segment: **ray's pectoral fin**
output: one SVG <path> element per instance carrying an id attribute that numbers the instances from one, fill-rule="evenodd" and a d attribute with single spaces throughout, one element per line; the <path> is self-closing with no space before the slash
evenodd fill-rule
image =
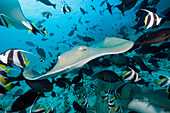
<path id="1" fill-rule="evenodd" d="M 38 72 L 30 69 L 26 70 L 23 72 L 23 74 L 26 79 L 35 78 L 41 76 Z"/>

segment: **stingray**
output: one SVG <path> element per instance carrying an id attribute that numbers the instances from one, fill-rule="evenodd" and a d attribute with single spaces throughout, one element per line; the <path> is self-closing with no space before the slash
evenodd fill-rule
<path id="1" fill-rule="evenodd" d="M 37 32 L 43 34 L 44 34 L 44 32 L 40 30 L 35 26 L 34 25 L 30 20 L 26 19 L 22 11 L 20 4 L 18 0 L 0 0 L 0 16 L 3 18 L 0 18 L 0 23 L 1 23 L 0 25 L 3 26 L 7 27 L 13 25 L 15 28 L 20 29 L 25 29 L 31 31 L 35 34 L 37 34 Z"/>
<path id="2" fill-rule="evenodd" d="M 24 71 L 23 74 L 26 79 L 32 80 L 36 80 L 45 79 L 57 76 L 57 75 L 69 72 L 74 69 L 78 68 L 82 66 L 88 62 L 98 57 L 111 54 L 117 54 L 125 52 L 130 49 L 133 45 L 133 42 L 123 39 L 121 39 L 114 37 L 112 38 L 107 38 L 103 41 L 99 43 L 93 45 L 89 47 L 83 46 L 81 46 L 73 47 L 71 50 L 67 51 L 60 56 L 58 57 L 58 61 L 57 63 L 50 71 L 43 75 L 39 74 L 37 71 L 29 69 Z"/>

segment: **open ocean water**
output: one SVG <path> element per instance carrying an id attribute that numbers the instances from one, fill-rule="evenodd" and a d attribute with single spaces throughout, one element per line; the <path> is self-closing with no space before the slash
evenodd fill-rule
<path id="1" fill-rule="evenodd" d="M 91 113 L 170 113 L 170 23 L 170 0 L 67 0 L 63 1 L 57 0 L 0 0 L 0 75 L 0 113 Z M 123 43 L 116 42 L 117 38 L 124 41 L 130 45 L 125 46 Z M 102 45 L 94 45 L 104 41 Z M 112 40 L 107 42 L 107 36 Z M 115 52 L 110 52 L 109 48 Z M 72 50 L 77 47 L 79 49 Z"/>

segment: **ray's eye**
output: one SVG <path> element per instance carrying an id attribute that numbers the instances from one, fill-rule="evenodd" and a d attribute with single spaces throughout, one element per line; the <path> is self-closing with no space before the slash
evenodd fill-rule
<path id="1" fill-rule="evenodd" d="M 79 47 L 79 50 L 82 51 L 86 51 L 88 49 L 85 47 Z"/>

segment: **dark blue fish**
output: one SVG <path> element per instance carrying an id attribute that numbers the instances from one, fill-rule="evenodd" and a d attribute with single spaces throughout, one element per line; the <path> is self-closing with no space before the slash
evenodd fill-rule
<path id="1" fill-rule="evenodd" d="M 113 7 L 117 7 L 122 13 L 124 16 L 124 12 L 134 7 L 136 4 L 138 0 L 122 0 L 122 3 L 118 5 L 117 5 Z"/>
<path id="2" fill-rule="evenodd" d="M 112 5 L 110 5 L 107 1 L 107 9 L 112 16 L 112 9 L 110 9 L 114 6 Z"/>
<path id="3" fill-rule="evenodd" d="M 105 0 L 101 2 L 100 5 L 101 6 L 103 6 L 105 2 Z"/>
<path id="4" fill-rule="evenodd" d="M 41 56 L 40 61 L 41 59 L 41 62 L 45 60 L 46 56 L 46 55 L 45 51 L 41 48 L 40 48 L 37 46 L 36 50 L 39 55 Z"/>
<path id="5" fill-rule="evenodd" d="M 36 0 L 39 1 L 48 6 L 51 6 L 56 9 L 56 4 L 52 4 L 49 0 Z"/>
<path id="6" fill-rule="evenodd" d="M 33 42 L 27 41 L 24 43 L 27 44 L 29 46 L 33 46 L 34 48 L 35 44 Z"/>
<path id="7" fill-rule="evenodd" d="M 24 94 L 20 96 L 20 97 L 16 99 L 12 105 L 10 112 L 17 112 L 25 109 L 29 107 L 34 103 L 41 97 L 39 96 L 43 96 L 39 93 L 37 92 L 32 91 L 34 90 L 30 90 L 28 91 Z"/>
<path id="8" fill-rule="evenodd" d="M 81 11 L 83 15 L 88 13 L 87 12 L 87 10 L 86 12 L 83 8 L 80 7 L 80 11 Z"/>
<path id="9" fill-rule="evenodd" d="M 68 35 L 68 36 L 72 36 L 74 33 L 74 29 L 70 31 Z"/>

